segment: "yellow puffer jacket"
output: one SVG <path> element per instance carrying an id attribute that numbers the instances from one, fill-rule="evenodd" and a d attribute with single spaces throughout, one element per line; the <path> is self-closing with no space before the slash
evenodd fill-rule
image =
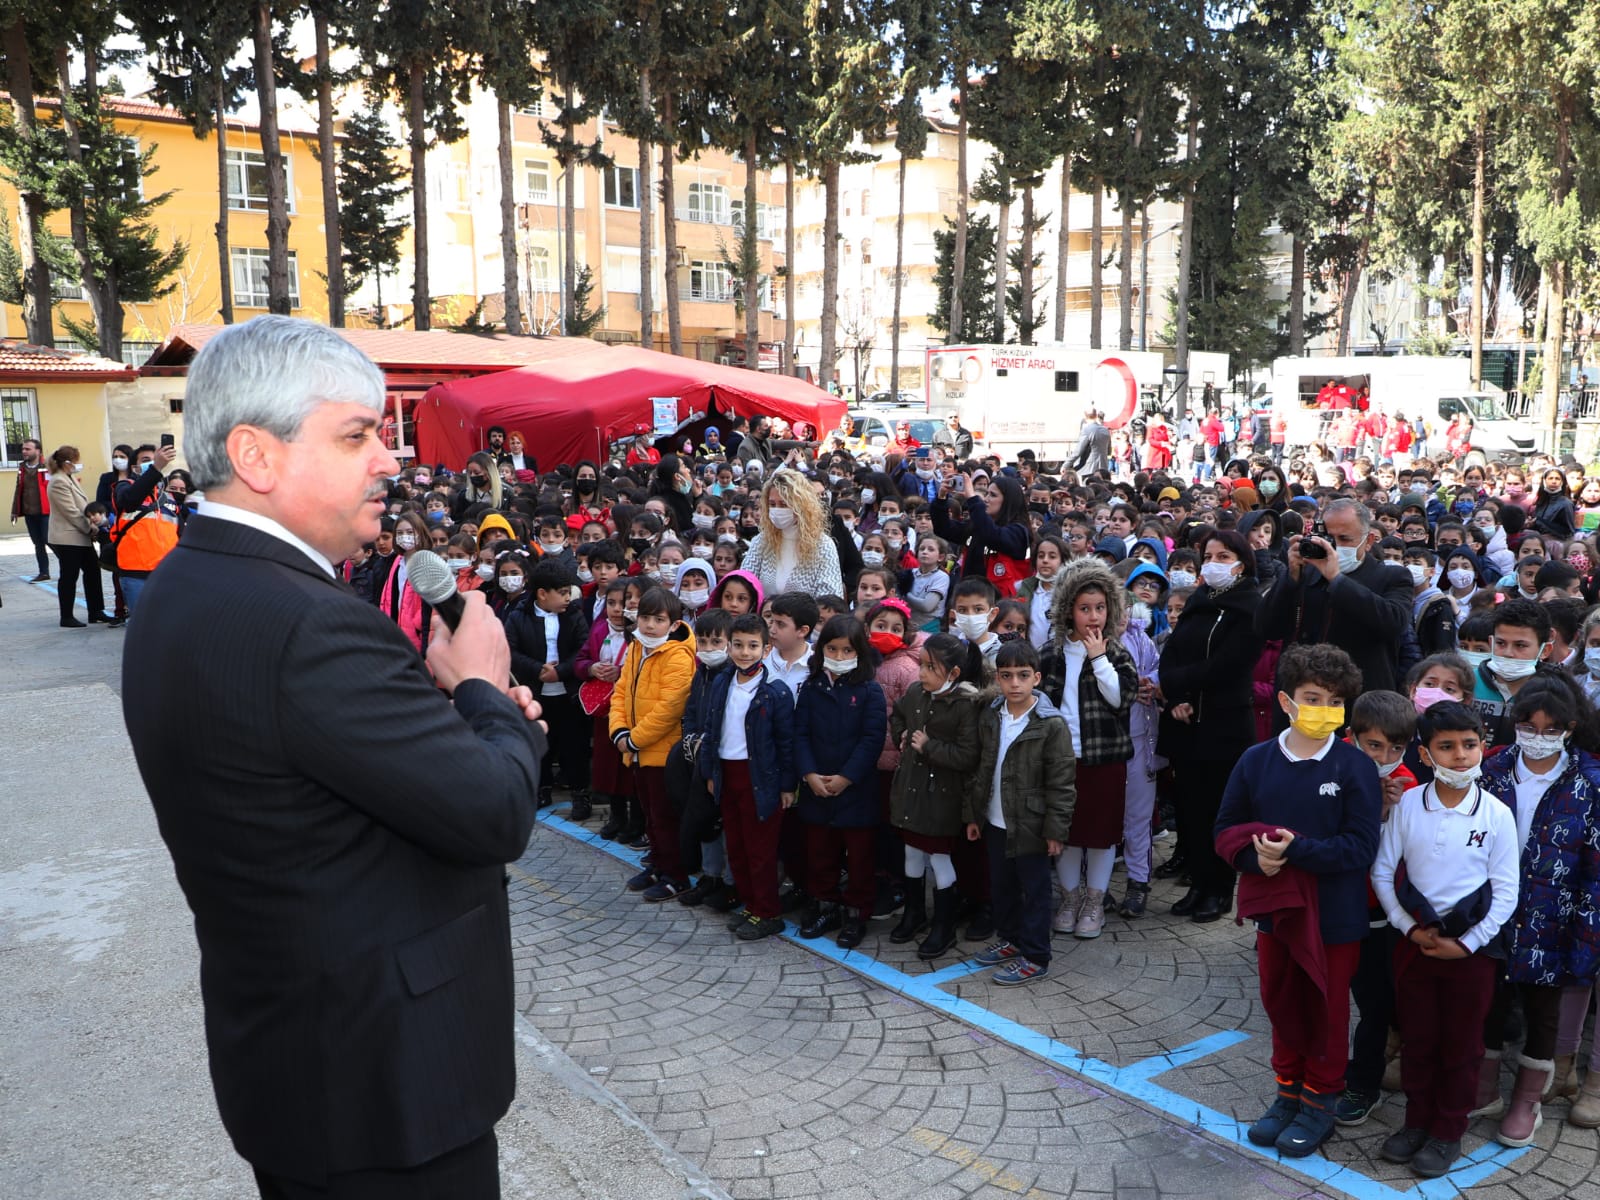
<path id="1" fill-rule="evenodd" d="M 627 729 L 640 752 L 635 766 L 664 767 L 671 747 L 680 740 L 682 717 L 691 691 L 696 663 L 696 642 L 691 628 L 680 620 L 669 633 L 667 643 L 647 654 L 637 640 L 630 639 L 611 698 L 608 726 L 612 737 Z"/>

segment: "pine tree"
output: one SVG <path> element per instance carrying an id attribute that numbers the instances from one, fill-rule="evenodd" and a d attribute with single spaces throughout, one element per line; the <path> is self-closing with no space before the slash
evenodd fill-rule
<path id="1" fill-rule="evenodd" d="M 953 331 L 948 322 L 955 282 L 955 253 L 957 241 L 957 224 L 947 218 L 945 230 L 934 231 L 935 252 L 935 283 L 938 299 L 936 309 L 928 315 L 929 326 L 946 334 L 946 344 L 965 344 L 986 342 L 993 333 L 994 270 L 996 235 L 995 227 L 987 216 L 979 215 L 969 219 L 966 226 L 966 261 L 961 280 L 962 300 L 960 308 L 961 326 Z"/>
<path id="2" fill-rule="evenodd" d="M 349 291 L 357 291 L 370 276 L 377 282 L 379 317 L 381 321 L 381 281 L 383 273 L 397 267 L 406 223 L 396 217 L 407 189 L 402 181 L 406 174 L 396 159 L 400 146 L 388 129 L 376 97 L 369 94 L 367 106 L 348 121 L 340 151 L 338 169 L 338 204 L 343 266 Z"/>
<path id="3" fill-rule="evenodd" d="M 51 74 L 45 26 L 38 5 L 22 0 L 5 0 L 0 6 L 0 45 L 5 53 L 7 90 L 10 98 L 11 121 L 0 140 L 0 169 L 19 192 L 18 263 L 20 289 L 13 303 L 21 304 L 28 341 L 43 345 L 53 345 L 51 265 L 51 236 L 43 224 L 49 209 L 47 201 L 49 163 L 58 161 L 63 150 L 48 129 L 40 128 L 36 113 L 36 80 Z"/>

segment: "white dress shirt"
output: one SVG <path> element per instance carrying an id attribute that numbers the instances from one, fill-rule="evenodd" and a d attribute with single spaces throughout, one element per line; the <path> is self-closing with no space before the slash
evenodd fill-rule
<path id="1" fill-rule="evenodd" d="M 546 654 L 545 661 L 547 665 L 555 665 L 558 660 L 559 615 L 545 610 L 534 604 L 535 615 L 543 621 L 546 645 Z M 565 695 L 566 687 L 560 680 L 543 683 L 540 694 L 547 696 Z"/>
<path id="2" fill-rule="evenodd" d="M 1519 749 L 1516 754 L 1513 772 L 1515 799 L 1515 821 L 1518 835 L 1519 861 L 1521 847 L 1526 846 L 1535 814 L 1545 792 L 1560 776 L 1567 766 L 1568 755 L 1565 750 L 1560 754 L 1548 771 L 1543 774 L 1536 774 L 1529 770 Z"/>
<path id="3" fill-rule="evenodd" d="M 242 524 L 279 540 L 299 551 L 331 577 L 335 576 L 334 566 L 326 557 L 274 519 L 255 512 L 209 499 L 200 499 L 195 510 L 200 516 Z"/>
<path id="4" fill-rule="evenodd" d="M 724 711 L 718 755 L 722 761 L 748 760 L 749 755 L 745 725 L 745 720 L 757 689 L 764 677 L 758 670 L 748 681 L 741 680 L 737 671 L 729 689 L 726 707 Z"/>
<path id="5" fill-rule="evenodd" d="M 1025 727 L 1037 703 L 1037 696 L 1020 717 L 1011 716 L 1009 709 L 1003 702 L 999 710 L 1000 724 L 1000 736 L 987 816 L 988 823 L 999 828 L 1006 828 L 1001 798 L 1001 785 L 1005 757 L 1010 747 Z"/>

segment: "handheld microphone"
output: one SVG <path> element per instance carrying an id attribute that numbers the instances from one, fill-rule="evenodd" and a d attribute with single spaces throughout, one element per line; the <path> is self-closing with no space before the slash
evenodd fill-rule
<path id="1" fill-rule="evenodd" d="M 456 585 L 455 574 L 440 556 L 429 550 L 416 550 L 406 561 L 407 578 L 415 591 L 441 618 L 452 632 L 456 630 L 464 613 L 465 602 Z M 510 677 L 511 686 L 520 686 L 513 672 Z"/>

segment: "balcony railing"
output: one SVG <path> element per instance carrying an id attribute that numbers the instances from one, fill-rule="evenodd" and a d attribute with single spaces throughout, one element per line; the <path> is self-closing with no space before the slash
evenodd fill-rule
<path id="1" fill-rule="evenodd" d="M 732 224 L 732 213 L 726 209 L 713 209 L 678 207 L 676 211 L 678 220 L 692 223 L 721 225 L 727 226 Z"/>
<path id="2" fill-rule="evenodd" d="M 735 300 L 735 290 L 730 287 L 724 288 L 705 286 L 680 285 L 679 292 L 680 299 L 695 302 L 727 303 Z"/>

